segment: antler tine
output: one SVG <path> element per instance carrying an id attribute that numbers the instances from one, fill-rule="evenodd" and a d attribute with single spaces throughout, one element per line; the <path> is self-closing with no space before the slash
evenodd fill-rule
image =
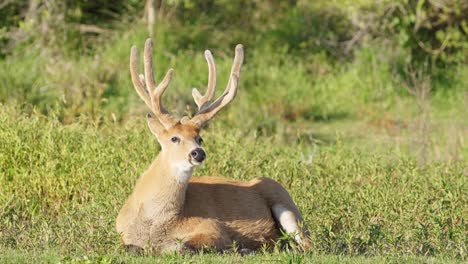
<path id="1" fill-rule="evenodd" d="M 208 76 L 208 82 L 206 94 L 203 97 L 201 94 L 196 88 L 193 88 L 192 93 L 194 100 L 198 107 L 199 111 L 202 111 L 204 106 L 208 104 L 213 98 L 215 93 L 216 87 L 216 66 L 212 55 L 210 51 L 206 49 L 205 53 L 205 57 L 208 64 L 209 75 Z"/>
<path id="2" fill-rule="evenodd" d="M 191 120 L 195 123 L 201 127 L 202 126 L 211 119 L 222 109 L 233 100 L 237 93 L 237 87 L 244 56 L 243 50 L 243 46 L 240 44 L 236 45 L 234 61 L 232 66 L 231 71 L 230 77 L 226 88 L 222 96 L 221 96 L 213 103 L 206 107 L 203 107 Z"/>
<path id="3" fill-rule="evenodd" d="M 162 96 L 167 88 L 172 78 L 173 74 L 173 70 L 171 67 L 168 71 L 160 84 L 155 88 L 154 93 L 151 95 L 152 99 L 152 107 L 153 111 L 158 118 L 164 126 L 167 129 L 175 125 L 179 120 L 173 117 L 164 107 L 162 103 Z"/>
<path id="4" fill-rule="evenodd" d="M 153 44 L 152 40 L 149 38 L 145 41 L 144 52 L 144 74 L 146 85 L 147 88 L 148 86 L 149 91 L 154 91 L 156 84 L 154 77 L 153 58 Z"/>
<path id="5" fill-rule="evenodd" d="M 167 88 L 172 78 L 173 74 L 173 70 L 171 67 L 168 71 L 160 84 L 156 86 L 154 78 L 153 63 L 153 45 L 152 41 L 149 37 L 145 42 L 144 55 L 144 66 L 146 86 L 149 88 L 150 92 L 151 104 L 151 108 L 153 112 L 161 122 L 166 129 L 168 129 L 180 121 L 176 119 L 164 108 L 162 102 L 162 96 Z"/>
<path id="6" fill-rule="evenodd" d="M 136 91 L 140 97 L 146 104 L 151 110 L 152 106 L 152 105 L 149 93 L 147 89 L 145 84 L 143 75 L 139 75 L 138 72 L 137 68 L 138 61 L 137 57 L 138 51 L 136 46 L 132 46 L 131 50 L 130 61 L 130 69 L 131 77 L 134 87 Z"/>
<path id="7" fill-rule="evenodd" d="M 159 120 L 166 129 L 171 127 L 179 121 L 169 114 L 162 104 L 161 98 L 168 86 L 172 78 L 173 72 L 173 68 L 169 69 L 165 76 L 160 84 L 156 86 L 153 69 L 153 59 L 152 55 L 153 51 L 153 44 L 150 38 L 145 41 L 144 56 L 144 74 L 139 75 L 137 68 L 137 50 L 136 46 L 131 47 L 130 65 L 131 79 L 138 94 Z"/>

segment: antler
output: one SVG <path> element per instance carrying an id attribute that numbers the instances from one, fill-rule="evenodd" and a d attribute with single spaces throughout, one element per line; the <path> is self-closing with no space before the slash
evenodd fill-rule
<path id="1" fill-rule="evenodd" d="M 144 74 L 139 75 L 137 69 L 137 50 L 136 46 L 131 47 L 130 65 L 131 79 L 138 94 L 141 98 L 152 111 L 166 129 L 170 128 L 180 121 L 173 117 L 165 108 L 162 103 L 162 96 L 167 88 L 172 78 L 173 72 L 173 68 L 169 69 L 162 81 L 157 86 L 154 78 L 153 65 L 153 44 L 151 39 L 147 39 L 145 43 L 144 54 Z M 215 93 L 216 85 L 216 66 L 212 55 L 209 50 L 205 50 L 205 57 L 207 61 L 209 72 L 207 90 L 206 94 L 202 96 L 200 92 L 195 88 L 192 90 L 192 94 L 199 111 L 190 121 L 201 127 L 203 126 L 211 119 L 222 109 L 233 100 L 237 92 L 237 86 L 244 55 L 242 44 L 237 44 L 235 51 L 235 56 L 227 86 L 223 94 L 216 101 L 212 102 Z M 179 120 L 183 123 L 188 121 L 187 116 Z"/>
<path id="2" fill-rule="evenodd" d="M 200 112 L 204 106 L 208 103 L 210 103 L 214 96 L 216 88 L 216 66 L 212 55 L 210 51 L 206 49 L 205 53 L 205 57 L 207 61 L 209 73 L 208 78 L 207 92 L 203 97 L 201 94 L 196 88 L 193 88 L 192 93 L 193 98 L 199 109 Z"/>
<path id="3" fill-rule="evenodd" d="M 243 52 L 243 46 L 239 43 L 236 47 L 234 61 L 232 66 L 229 80 L 226 88 L 223 94 L 214 103 L 210 103 L 215 93 L 216 79 L 216 69 L 214 61 L 210 51 L 205 51 L 205 55 L 209 68 L 209 80 L 206 94 L 203 97 L 198 90 L 194 88 L 192 94 L 199 109 L 199 112 L 190 120 L 201 127 L 207 123 L 211 119 L 222 109 L 233 100 L 237 92 L 237 86 L 244 55 Z"/>
<path id="4" fill-rule="evenodd" d="M 151 39 L 147 39 L 145 43 L 144 54 L 144 75 L 139 75 L 137 69 L 137 50 L 136 46 L 131 47 L 130 65 L 131 79 L 138 94 L 159 120 L 166 129 L 168 129 L 180 121 L 175 118 L 166 110 L 162 104 L 162 96 L 167 88 L 172 78 L 173 72 L 173 68 L 169 69 L 160 84 L 156 86 L 153 69 L 153 44 Z"/>

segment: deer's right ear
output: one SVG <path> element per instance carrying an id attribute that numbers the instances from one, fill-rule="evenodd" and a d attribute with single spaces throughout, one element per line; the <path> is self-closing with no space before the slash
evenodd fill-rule
<path id="1" fill-rule="evenodd" d="M 161 122 L 160 122 L 158 118 L 149 113 L 147 115 L 147 121 L 150 131 L 157 137 L 162 134 L 162 133 L 165 129 Z"/>

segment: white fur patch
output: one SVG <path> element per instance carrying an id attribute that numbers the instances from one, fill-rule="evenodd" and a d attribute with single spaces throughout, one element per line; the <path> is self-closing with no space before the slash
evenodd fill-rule
<path id="1" fill-rule="evenodd" d="M 187 182 L 190 178 L 192 174 L 194 166 L 189 162 L 187 161 L 183 161 L 181 162 L 180 162 L 172 164 L 172 167 L 174 171 L 175 176 L 178 182 Z"/>
<path id="2" fill-rule="evenodd" d="M 301 232 L 296 217 L 293 212 L 282 205 L 280 204 L 276 204 L 274 205 L 273 205 L 272 209 L 274 216 L 281 226 L 286 233 L 294 236 L 294 238 L 297 243 L 303 245 L 302 240 L 300 236 Z"/>

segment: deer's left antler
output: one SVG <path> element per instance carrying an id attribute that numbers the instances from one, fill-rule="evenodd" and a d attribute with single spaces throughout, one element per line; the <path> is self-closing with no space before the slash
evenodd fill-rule
<path id="1" fill-rule="evenodd" d="M 224 92 L 216 101 L 212 102 L 213 97 L 215 93 L 216 83 L 216 69 L 214 60 L 209 50 L 205 51 L 205 56 L 208 64 L 209 72 L 209 77 L 207 91 L 203 97 L 198 90 L 194 88 L 192 92 L 193 97 L 200 111 L 190 120 L 199 126 L 202 127 L 222 109 L 233 100 L 237 93 L 238 81 L 244 57 L 243 48 L 241 44 L 236 45 L 234 61 L 232 66 L 229 80 L 226 88 Z"/>

